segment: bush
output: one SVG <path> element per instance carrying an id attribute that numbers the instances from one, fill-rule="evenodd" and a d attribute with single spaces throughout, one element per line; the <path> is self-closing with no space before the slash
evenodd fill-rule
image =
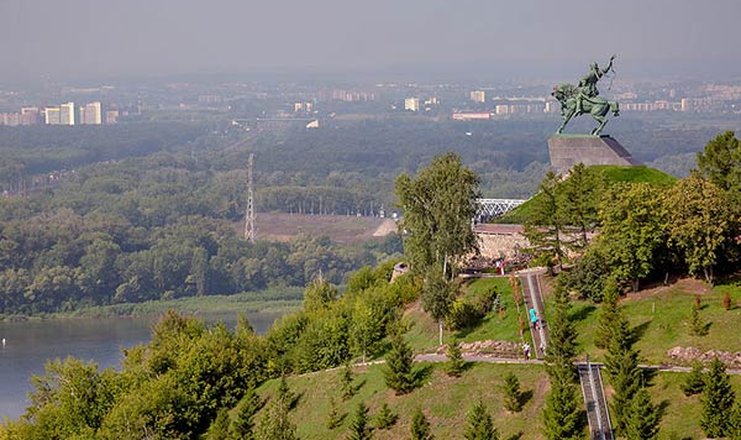
<path id="1" fill-rule="evenodd" d="M 489 290 L 472 298 L 460 298 L 455 300 L 452 305 L 446 320 L 446 324 L 450 329 L 459 330 L 474 327 L 499 303 L 498 299 L 499 295 L 495 288 Z"/>
<path id="2" fill-rule="evenodd" d="M 455 300 L 446 319 L 446 323 L 448 327 L 455 330 L 459 330 L 475 326 L 483 317 L 473 304 L 471 304 L 461 297 L 460 299 Z"/>
<path id="3" fill-rule="evenodd" d="M 609 274 L 609 266 L 601 252 L 594 247 L 590 247 L 588 251 L 577 261 L 575 265 L 570 271 L 559 274 L 558 280 L 567 291 L 574 291 L 578 292 L 581 299 L 590 299 L 595 302 L 602 302 L 603 294 L 605 287 L 605 282 Z"/>

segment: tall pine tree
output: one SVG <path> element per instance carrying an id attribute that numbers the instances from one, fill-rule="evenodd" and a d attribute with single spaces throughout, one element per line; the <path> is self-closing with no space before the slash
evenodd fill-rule
<path id="1" fill-rule="evenodd" d="M 705 384 L 704 366 L 698 361 L 694 361 L 692 366 L 692 370 L 685 377 L 684 383 L 681 386 L 683 393 L 687 396 L 698 394 L 703 391 Z"/>
<path id="2" fill-rule="evenodd" d="M 251 440 L 254 436 L 255 422 L 254 417 L 261 408 L 263 403 L 253 388 L 249 388 L 237 405 L 234 415 L 229 428 L 230 434 L 235 438 L 247 440 Z"/>
<path id="3" fill-rule="evenodd" d="M 353 374 L 352 369 L 349 363 L 345 363 L 345 364 L 340 374 L 340 382 L 342 399 L 347 400 L 353 397 L 356 391 L 355 387 L 353 384 L 354 378 Z"/>
<path id="4" fill-rule="evenodd" d="M 545 399 L 544 416 L 546 437 L 550 440 L 575 440 L 583 438 L 583 423 L 582 414 L 583 400 L 574 379 L 573 366 L 564 364 L 548 365 L 548 371 L 551 388 Z"/>
<path id="5" fill-rule="evenodd" d="M 265 414 L 259 422 L 257 426 L 255 440 L 297 440 L 296 427 L 289 419 L 289 405 L 284 399 L 276 398 L 271 401 L 267 406 Z"/>
<path id="6" fill-rule="evenodd" d="M 629 440 L 653 440 L 658 438 L 660 417 L 660 409 L 652 403 L 650 396 L 645 387 L 641 387 L 633 397 L 630 406 L 630 414 L 625 429 L 625 436 Z"/>
<path id="7" fill-rule="evenodd" d="M 548 440 L 569 440 L 582 438 L 582 402 L 575 382 L 576 374 L 573 364 L 575 353 L 575 344 L 576 334 L 572 323 L 569 317 L 570 303 L 567 293 L 561 288 L 556 288 L 554 293 L 555 299 L 555 307 L 549 324 L 550 336 L 546 359 L 546 367 L 550 380 L 551 390 L 546 397 L 544 410 L 545 430 Z"/>
<path id="8" fill-rule="evenodd" d="M 511 412 L 518 412 L 522 410 L 522 394 L 519 381 L 515 375 L 509 372 L 504 378 L 504 382 L 502 386 L 502 389 L 504 393 L 504 408 Z"/>
<path id="9" fill-rule="evenodd" d="M 460 377 L 465 367 L 465 362 L 462 356 L 460 345 L 459 341 L 452 341 L 448 346 L 447 352 L 447 356 L 448 360 L 445 365 L 445 370 L 448 375 L 452 377 Z"/>
<path id="10" fill-rule="evenodd" d="M 735 394 L 730 384 L 729 377 L 725 370 L 725 366 L 719 359 L 715 358 L 710 364 L 706 376 L 705 387 L 701 397 L 702 405 L 701 426 L 707 436 L 715 438 L 724 436 L 731 433 L 732 424 L 733 408 L 735 398 Z"/>
<path id="11" fill-rule="evenodd" d="M 612 406 L 615 417 L 615 428 L 617 432 L 624 433 L 629 419 L 631 399 L 642 386 L 642 373 L 638 366 L 638 352 L 632 347 L 632 332 L 625 317 L 618 311 L 615 319 L 612 337 L 609 342 L 608 351 L 606 355 L 605 368 L 615 391 L 612 400 Z"/>
<path id="12" fill-rule="evenodd" d="M 540 185 L 538 194 L 532 200 L 532 211 L 524 226 L 524 233 L 538 258 L 543 259 L 549 268 L 561 264 L 565 253 L 563 239 L 564 226 L 566 222 L 563 213 L 563 209 L 560 209 L 560 200 L 557 193 L 560 176 L 549 170 Z"/>
<path id="13" fill-rule="evenodd" d="M 613 334 L 614 328 L 618 313 L 618 309 L 619 293 L 617 283 L 613 278 L 609 278 L 606 282 L 604 292 L 602 305 L 600 307 L 598 322 L 598 326 L 595 332 L 595 346 L 604 349 L 608 347 Z"/>
<path id="14" fill-rule="evenodd" d="M 413 370 L 413 360 L 414 358 L 412 350 L 403 338 L 401 334 L 398 333 L 392 336 L 391 343 L 391 348 L 386 357 L 386 362 L 384 372 L 385 382 L 388 387 L 396 391 L 397 395 L 405 394 L 413 390 L 416 385 L 416 376 Z"/>

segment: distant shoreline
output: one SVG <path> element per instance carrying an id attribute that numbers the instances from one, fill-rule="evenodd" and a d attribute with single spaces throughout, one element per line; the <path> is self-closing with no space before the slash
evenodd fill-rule
<path id="1" fill-rule="evenodd" d="M 246 292 L 230 295 L 215 295 L 195 297 L 187 297 L 168 300 L 155 300 L 138 303 L 126 303 L 98 306 L 88 306 L 70 311 L 24 315 L 20 314 L 4 315 L 0 314 L 0 322 L 18 322 L 36 320 L 47 320 L 89 318 L 118 318 L 155 316 L 170 310 L 188 314 L 198 315 L 202 314 L 207 315 L 232 314 L 244 312 L 283 313 L 295 310 L 301 306 L 303 289 L 298 287 L 283 287 L 254 292 Z"/>

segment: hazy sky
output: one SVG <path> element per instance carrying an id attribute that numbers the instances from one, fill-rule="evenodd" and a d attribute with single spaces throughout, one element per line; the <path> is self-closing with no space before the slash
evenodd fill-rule
<path id="1" fill-rule="evenodd" d="M 283 0 L 0 0 L 0 81 L 39 77 L 83 77 L 206 73 L 297 72 L 402 72 L 430 69 L 452 72 L 479 69 L 523 74 L 529 77 L 547 77 L 562 71 L 581 71 L 592 58 L 602 61 L 616 52 L 623 72 L 671 73 L 671 69 L 726 78 L 741 73 L 741 0 Z"/>

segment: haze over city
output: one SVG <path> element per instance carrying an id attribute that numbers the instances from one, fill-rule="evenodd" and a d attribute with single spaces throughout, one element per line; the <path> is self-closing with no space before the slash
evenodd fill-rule
<path id="1" fill-rule="evenodd" d="M 621 74 L 633 76 L 733 78 L 741 72 L 741 49 L 733 35 L 741 9 L 741 2 L 729 0 L 707 2 L 662 0 L 652 1 L 631 0 L 619 2 L 570 0 L 556 2 L 545 0 L 514 2 L 476 0 L 456 1 L 428 0 L 355 2 L 340 0 L 257 2 L 253 1 L 135 0 L 122 2 L 86 0 L 52 1 L 0 0 L 0 51 L 4 56 L 0 69 L 0 82 L 194 74 L 247 74 L 264 73 L 297 74 L 419 75 L 428 77 L 559 78 L 576 74 L 592 59 L 602 62 L 613 53 L 618 53 Z"/>

